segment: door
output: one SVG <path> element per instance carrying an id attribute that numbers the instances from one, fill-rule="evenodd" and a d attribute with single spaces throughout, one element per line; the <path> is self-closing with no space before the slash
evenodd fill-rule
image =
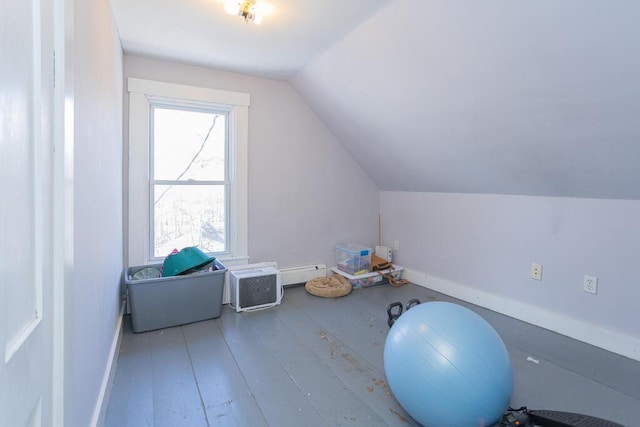
<path id="1" fill-rule="evenodd" d="M 52 268 L 51 253 L 53 246 L 53 159 L 52 138 L 53 108 L 53 25 L 52 0 L 1 0 L 0 5 L 0 244 L 0 357 L 0 426 L 30 426 L 51 425 L 53 417 L 53 375 Z"/>

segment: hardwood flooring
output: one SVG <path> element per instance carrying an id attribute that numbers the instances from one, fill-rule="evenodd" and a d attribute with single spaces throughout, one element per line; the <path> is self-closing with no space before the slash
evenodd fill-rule
<path id="1" fill-rule="evenodd" d="M 237 313 L 225 305 L 220 318 L 167 329 L 138 334 L 132 333 L 127 318 L 105 422 L 107 427 L 144 426 L 192 427 L 203 426 L 407 426 L 418 425 L 399 405 L 385 381 L 383 362 L 383 348 L 388 330 L 386 307 L 395 300 L 404 303 L 415 297 L 425 302 L 436 300 L 453 301 L 471 308 L 492 324 L 508 347 L 514 371 L 513 406 L 576 412 L 600 417 L 632 427 L 640 426 L 640 363 L 525 323 L 451 298 L 415 285 L 393 288 L 387 284 L 352 292 L 349 296 L 337 299 L 325 299 L 311 296 L 301 287 L 286 288 L 282 304 L 274 308 L 250 313 Z"/>

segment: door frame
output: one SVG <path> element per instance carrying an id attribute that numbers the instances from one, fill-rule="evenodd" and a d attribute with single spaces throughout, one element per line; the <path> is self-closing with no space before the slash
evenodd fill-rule
<path id="1" fill-rule="evenodd" d="M 65 329 L 67 300 L 71 297 L 70 287 L 73 279 L 73 217 L 74 171 L 73 167 L 74 157 L 74 87 L 73 83 L 74 7 L 74 0 L 53 0 L 54 64 L 53 142 L 54 146 L 53 161 L 53 222 L 54 228 L 53 237 L 53 288 L 52 292 L 53 318 L 53 330 L 52 415 L 51 426 L 65 426 L 65 412 L 67 391 L 65 350 L 70 346 L 70 336 L 65 335 Z"/>

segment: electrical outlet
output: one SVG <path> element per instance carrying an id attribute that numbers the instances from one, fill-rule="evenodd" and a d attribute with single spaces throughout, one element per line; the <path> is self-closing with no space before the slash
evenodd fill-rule
<path id="1" fill-rule="evenodd" d="M 394 242 L 394 249 L 395 251 L 399 251 L 399 241 L 397 240 L 395 241 Z"/>
<path id="2" fill-rule="evenodd" d="M 597 277 L 585 275 L 583 281 L 583 288 L 585 293 L 587 293 L 595 295 L 597 294 L 597 281 L 598 281 Z"/>
<path id="3" fill-rule="evenodd" d="M 542 280 L 542 265 L 537 263 L 532 263 L 531 266 L 531 270 L 530 275 L 532 279 L 538 280 Z"/>

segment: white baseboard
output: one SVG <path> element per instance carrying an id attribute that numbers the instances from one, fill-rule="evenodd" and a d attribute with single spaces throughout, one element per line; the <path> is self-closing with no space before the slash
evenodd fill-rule
<path id="1" fill-rule="evenodd" d="M 280 269 L 282 286 L 296 285 L 298 284 L 305 283 L 310 280 L 321 277 L 326 277 L 327 273 L 327 268 L 325 264 L 316 264 L 307 266 L 287 268 Z"/>
<path id="2" fill-rule="evenodd" d="M 123 321 L 125 310 L 124 302 L 121 306 L 118 321 L 117 321 L 109 356 L 100 389 L 100 393 L 97 400 L 92 419 L 91 426 L 96 427 L 102 427 L 105 423 L 106 412 L 108 407 L 109 399 L 117 365 L 117 360 L 122 339 L 123 325 Z"/>
<path id="3" fill-rule="evenodd" d="M 581 341 L 635 360 L 640 361 L 640 339 L 603 328 L 596 325 L 579 320 L 520 301 L 476 289 L 410 269 L 405 269 L 404 278 L 413 283 L 456 298 L 497 312 Z"/>

